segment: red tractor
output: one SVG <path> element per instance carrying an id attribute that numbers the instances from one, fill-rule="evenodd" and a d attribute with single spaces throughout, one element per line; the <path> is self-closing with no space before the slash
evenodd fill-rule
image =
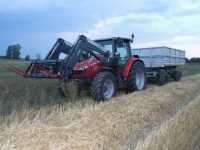
<path id="1" fill-rule="evenodd" d="M 31 63 L 24 75 L 25 77 L 34 78 L 42 78 L 59 79 L 60 83 L 66 84 L 70 81 L 74 80 L 83 83 L 89 83 L 91 90 L 91 94 L 93 98 L 99 101 L 111 99 L 116 93 L 117 89 L 126 89 L 127 92 L 132 92 L 136 90 L 143 90 L 146 85 L 146 75 L 145 66 L 142 60 L 137 56 L 132 56 L 131 49 L 131 43 L 134 40 L 132 39 L 117 37 L 98 40 L 93 41 L 82 35 L 80 35 L 76 43 L 72 44 L 63 40 L 64 39 L 59 39 L 48 54 L 45 60 L 40 61 L 36 60 Z M 66 56 L 62 58 L 62 56 Z"/>

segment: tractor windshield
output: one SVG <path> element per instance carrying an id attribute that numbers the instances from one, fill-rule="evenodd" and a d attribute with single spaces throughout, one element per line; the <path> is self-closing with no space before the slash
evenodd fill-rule
<path id="1" fill-rule="evenodd" d="M 111 40 L 108 40 L 104 41 L 98 41 L 97 43 L 101 45 L 103 47 L 104 47 L 105 50 L 110 52 L 111 54 L 113 51 L 113 41 Z"/>

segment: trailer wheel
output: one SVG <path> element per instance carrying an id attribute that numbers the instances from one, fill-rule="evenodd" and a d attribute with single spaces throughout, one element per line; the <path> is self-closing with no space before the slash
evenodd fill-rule
<path id="1" fill-rule="evenodd" d="M 172 75 L 172 78 L 176 81 L 180 81 L 182 77 L 182 72 L 178 71 L 174 71 Z"/>
<path id="2" fill-rule="evenodd" d="M 94 99 L 98 101 L 103 101 L 110 100 L 116 93 L 116 79 L 114 75 L 112 73 L 108 72 L 102 72 L 98 74 L 97 75 L 94 79 L 93 79 L 91 87 L 91 93 Z"/>
<path id="3" fill-rule="evenodd" d="M 146 85 L 147 77 L 145 68 L 144 64 L 138 61 L 134 63 L 131 69 L 130 74 L 127 81 L 127 92 L 132 92 L 136 90 L 141 90 L 145 89 Z"/>
<path id="4" fill-rule="evenodd" d="M 158 85 L 162 86 L 163 85 L 167 83 L 167 74 L 166 70 L 162 69 L 161 68 L 158 74 L 157 79 Z"/>

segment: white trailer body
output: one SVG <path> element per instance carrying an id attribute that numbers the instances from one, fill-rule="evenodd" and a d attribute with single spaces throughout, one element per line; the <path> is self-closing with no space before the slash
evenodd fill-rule
<path id="1" fill-rule="evenodd" d="M 177 81 L 181 79 L 182 73 L 178 71 L 177 70 L 177 66 L 184 65 L 186 61 L 185 56 L 185 51 L 167 47 L 163 46 L 163 47 L 142 48 L 136 49 L 132 49 L 132 54 L 134 55 L 138 55 L 143 61 L 145 65 L 147 73 L 147 77 L 151 79 L 156 79 L 159 83 L 161 85 L 165 84 L 166 82 L 169 78 L 170 77 L 176 80 Z"/>
<path id="2" fill-rule="evenodd" d="M 155 47 L 151 48 L 147 48 L 133 49 L 132 50 L 133 55 L 137 55 L 141 57 L 141 58 L 144 62 L 146 67 L 149 68 L 172 66 L 177 66 L 186 64 L 185 63 L 185 51 L 171 48 L 167 47 Z"/>

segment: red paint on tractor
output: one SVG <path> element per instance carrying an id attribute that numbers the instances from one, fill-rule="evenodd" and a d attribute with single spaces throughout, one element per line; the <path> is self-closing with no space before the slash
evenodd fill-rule
<path id="1" fill-rule="evenodd" d="M 129 75 L 129 73 L 133 64 L 136 63 L 134 62 L 138 60 L 142 61 L 138 58 L 134 57 L 130 57 L 127 62 L 123 69 L 123 75 L 124 77 L 128 77 Z"/>
<path id="2" fill-rule="evenodd" d="M 90 78 L 95 77 L 97 73 L 101 70 L 103 66 L 102 65 L 96 58 L 92 57 L 77 64 L 75 66 L 73 70 L 74 70 L 74 76 L 72 77 L 77 78 Z"/>

